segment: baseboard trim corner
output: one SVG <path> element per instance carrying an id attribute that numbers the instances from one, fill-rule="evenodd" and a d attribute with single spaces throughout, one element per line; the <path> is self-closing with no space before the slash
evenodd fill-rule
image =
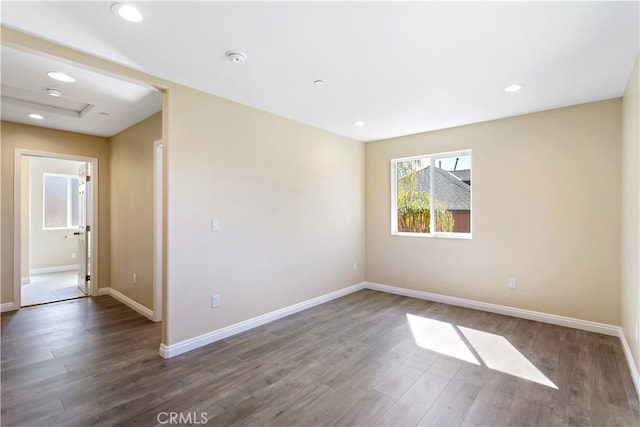
<path id="1" fill-rule="evenodd" d="M 118 291 L 112 288 L 98 288 L 98 295 L 105 294 L 101 289 L 108 289 L 108 294 L 120 302 L 126 305 L 130 308 L 153 321 L 154 317 L 153 311 L 141 304 Z"/>
<path id="2" fill-rule="evenodd" d="M 483 302 L 438 294 L 375 283 L 367 282 L 365 286 L 367 289 L 405 296 L 483 311 L 506 315 L 566 327 L 613 336 L 619 336 L 619 327 L 617 326 L 551 314 Z"/>
<path id="3" fill-rule="evenodd" d="M 161 343 L 159 349 L 159 354 L 162 358 L 166 359 L 170 358 L 169 354 L 169 350 L 167 346 L 163 343 Z"/>
<path id="4" fill-rule="evenodd" d="M 330 301 L 350 294 L 356 292 L 365 288 L 365 281 L 357 284 L 277 310 L 225 327 L 182 341 L 169 345 L 161 344 L 159 350 L 160 356 L 166 359 L 171 358 L 201 347 L 274 321 Z"/>
<path id="5" fill-rule="evenodd" d="M 619 331 L 619 336 L 627 362 L 632 379 L 634 385 L 638 396 L 640 399 L 640 374 L 635 363 L 631 350 L 623 330 L 620 326 Z"/>
<path id="6" fill-rule="evenodd" d="M 110 287 L 101 287 L 97 289 L 95 296 L 111 295 L 110 294 Z"/>

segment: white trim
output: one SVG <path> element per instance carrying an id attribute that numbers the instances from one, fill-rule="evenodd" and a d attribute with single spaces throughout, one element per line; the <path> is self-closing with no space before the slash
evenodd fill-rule
<path id="1" fill-rule="evenodd" d="M 390 186 L 391 190 L 390 200 L 391 202 L 390 206 L 391 214 L 391 235 L 398 235 L 398 226 L 397 203 L 397 166 L 398 160 L 390 159 L 390 172 L 391 182 Z"/>
<path id="2" fill-rule="evenodd" d="M 21 280 L 21 285 L 27 285 L 31 283 L 31 279 L 30 276 L 28 277 L 22 277 Z"/>
<path id="3" fill-rule="evenodd" d="M 619 337 L 621 341 L 623 349 L 625 355 L 633 383 L 635 387 L 637 395 L 640 396 L 640 375 L 634 360 L 633 355 L 627 341 L 622 328 L 618 328 L 619 330 Z"/>
<path id="4" fill-rule="evenodd" d="M 366 282 L 365 288 L 389 293 L 458 306 L 515 317 L 582 330 L 599 333 L 606 335 L 619 336 L 619 327 L 612 325 L 545 313 L 482 302 L 420 291 L 374 283 Z"/>
<path id="5" fill-rule="evenodd" d="M 60 266 L 54 267 L 34 268 L 30 270 L 30 274 L 32 275 L 46 274 L 51 273 L 62 272 L 78 270 L 78 266 L 76 263 L 72 265 Z"/>
<path id="6" fill-rule="evenodd" d="M 154 316 L 152 320 L 156 322 L 162 321 L 162 304 L 163 296 L 162 292 L 163 272 L 163 144 L 161 139 L 154 143 L 154 176 L 153 181 L 154 185 L 153 204 L 153 302 L 153 310 Z"/>
<path id="7" fill-rule="evenodd" d="M 107 293 L 115 299 L 124 304 L 135 311 L 151 320 L 155 317 L 153 311 L 141 304 L 118 291 L 112 288 L 100 288 L 99 293 L 103 294 Z M 102 289 L 108 289 L 108 291 L 102 291 Z"/>
<path id="8" fill-rule="evenodd" d="M 97 289 L 96 292 L 95 296 L 99 296 L 110 295 L 110 287 L 101 287 Z"/>
<path id="9" fill-rule="evenodd" d="M 436 199 L 438 194 L 437 192 L 435 180 L 435 161 L 433 157 L 429 156 L 429 162 L 430 186 L 429 190 L 430 200 L 430 221 L 429 225 L 430 235 L 435 235 L 437 230 L 436 223 L 437 210 L 436 209 Z M 395 209 L 397 210 L 397 193 L 396 196 L 392 201 Z"/>
<path id="10" fill-rule="evenodd" d="M 545 313 L 443 295 L 368 282 L 361 283 L 259 316 L 170 345 L 162 343 L 159 348 L 160 356 L 167 359 L 190 351 L 268 323 L 361 290 L 366 289 L 458 306 L 551 324 L 613 336 L 619 337 L 636 391 L 640 396 L 640 377 L 629 346 L 621 327 L 612 325 Z M 100 288 L 99 293 L 107 294 L 109 288 Z"/>
<path id="11" fill-rule="evenodd" d="M 394 232 L 393 236 L 409 237 L 413 237 L 431 239 L 443 238 L 452 239 L 463 239 L 472 240 L 473 238 L 472 234 L 470 233 L 438 232 L 432 233 Z M 396 215 L 396 223 L 397 221 L 397 213 Z"/>
<path id="12" fill-rule="evenodd" d="M 473 215 L 470 216 L 470 231 L 466 233 L 442 232 L 435 231 L 436 227 L 435 221 L 436 201 L 435 197 L 430 197 L 430 219 L 429 228 L 432 232 L 426 233 L 398 232 L 397 201 L 398 186 L 397 179 L 397 166 L 399 162 L 418 160 L 429 160 L 430 176 L 430 189 L 429 194 L 436 194 L 435 181 L 435 173 L 436 161 L 456 156 L 460 157 L 468 155 L 471 161 L 470 167 L 471 175 L 473 175 L 473 160 L 472 149 L 464 149 L 455 151 L 399 158 L 390 159 L 391 171 L 391 235 L 396 236 L 409 237 L 444 238 L 467 239 L 472 240 L 473 224 Z M 471 191 L 470 208 L 470 212 L 473 212 L 472 200 L 473 198 L 473 191 Z"/>
<path id="13" fill-rule="evenodd" d="M 8 303 L 4 303 L 0 304 L 0 312 L 5 312 L 12 311 L 20 309 L 20 304 L 15 304 L 15 302 L 12 302 Z"/>
<path id="14" fill-rule="evenodd" d="M 0 242 L 1 242 L 5 241 L 2 239 L 2 227 L 0 223 Z M 6 304 L 0 303 L 0 313 L 5 311 L 4 307 L 2 307 Z M 3 259 L 2 254 L 2 244 L 0 243 L 0 260 L 2 260 Z M 1 261 L 0 264 L 0 278 L 3 277 L 2 274 L 2 267 L 3 263 Z M 0 212 L 2 212 L 1 206 L 2 204 L 2 197 L 0 197 Z M 2 164 L 1 160 L 1 153 L 0 156 L 0 164 Z M 14 295 L 14 300 L 15 298 L 15 293 Z"/>
<path id="15" fill-rule="evenodd" d="M 93 225 L 91 249 L 92 259 L 90 274 L 92 278 L 90 285 L 90 294 L 93 295 L 98 284 L 99 277 L 98 273 L 99 247 L 98 243 L 99 239 L 99 211 L 98 190 L 99 186 L 98 157 L 92 157 L 32 150 L 16 148 L 14 154 L 14 168 L 13 172 L 14 182 L 14 213 L 13 224 L 14 228 L 13 232 L 14 240 L 13 244 L 14 276 L 13 298 L 12 309 L 19 309 L 21 306 L 21 256 L 21 195 L 21 161 L 23 156 L 52 158 L 57 159 L 79 161 L 90 163 L 93 183 L 92 210 L 93 216 L 91 224 Z"/>
<path id="16" fill-rule="evenodd" d="M 13 223 L 14 227 L 13 234 L 13 277 L 14 281 L 13 294 L 13 306 L 17 305 L 21 306 L 21 272 L 22 268 L 21 263 L 21 253 L 22 249 L 21 232 L 21 224 L 22 220 L 21 215 L 22 211 L 21 190 L 21 186 L 22 154 L 20 150 L 16 149 L 14 156 L 14 201 L 14 214 Z"/>
<path id="17" fill-rule="evenodd" d="M 161 344 L 159 350 L 160 356 L 164 358 L 170 358 L 187 352 L 254 328 L 333 300 L 361 290 L 365 288 L 365 282 L 363 282 L 314 298 L 268 313 L 225 327 L 173 344 L 169 345 Z"/>
<path id="18" fill-rule="evenodd" d="M 489 312 L 551 324 L 618 337 L 621 342 L 625 356 L 636 392 L 640 397 L 640 376 L 631 351 L 622 328 L 618 326 L 534 311 L 487 303 L 466 299 L 419 291 L 375 283 L 365 282 L 365 288 L 367 289 L 426 300 L 457 306 Z"/>

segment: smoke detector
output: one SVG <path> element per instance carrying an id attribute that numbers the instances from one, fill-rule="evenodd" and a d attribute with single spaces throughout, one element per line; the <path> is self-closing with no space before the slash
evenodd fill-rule
<path id="1" fill-rule="evenodd" d="M 230 51 L 226 53 L 226 55 L 231 62 L 240 64 L 244 62 L 246 58 L 246 54 L 239 52 L 234 51 Z"/>
<path id="2" fill-rule="evenodd" d="M 62 91 L 60 89 L 54 88 L 47 88 L 46 91 L 50 96 L 59 97 L 63 96 L 62 95 Z"/>

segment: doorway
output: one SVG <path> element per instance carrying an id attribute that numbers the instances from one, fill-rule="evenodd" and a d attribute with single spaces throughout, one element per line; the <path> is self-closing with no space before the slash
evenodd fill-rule
<path id="1" fill-rule="evenodd" d="M 18 266 L 20 275 L 17 297 L 21 307 L 89 296 L 92 292 L 91 287 L 93 268 L 91 261 L 97 239 L 92 230 L 97 230 L 97 219 L 93 213 L 97 197 L 93 185 L 96 178 L 97 159 L 59 154 L 30 152 L 17 150 L 16 155 L 16 193 L 20 198 L 20 203 L 16 203 L 16 220 L 20 220 L 16 228 L 19 233 L 15 243 L 20 245 Z"/>

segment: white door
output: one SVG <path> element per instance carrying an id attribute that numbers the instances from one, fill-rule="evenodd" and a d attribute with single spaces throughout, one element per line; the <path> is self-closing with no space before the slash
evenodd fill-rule
<path id="1" fill-rule="evenodd" d="M 92 206 L 91 178 L 89 172 L 89 163 L 86 163 L 79 168 L 79 183 L 78 187 L 79 195 L 79 219 L 78 242 L 78 288 L 86 295 L 90 294 L 90 288 L 91 280 L 90 276 L 91 268 L 90 256 L 91 230 Z"/>

